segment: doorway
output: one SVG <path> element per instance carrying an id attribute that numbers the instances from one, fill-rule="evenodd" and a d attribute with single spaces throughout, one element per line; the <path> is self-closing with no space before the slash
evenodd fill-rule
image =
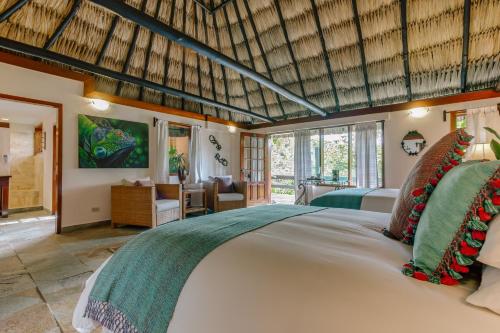
<path id="1" fill-rule="evenodd" d="M 45 219 L 53 217 L 56 233 L 61 233 L 61 194 L 62 176 L 61 172 L 62 118 L 62 104 L 4 94 L 0 94 L 0 142 L 0 175 L 6 184 L 7 189 L 2 198 L 2 215 L 0 221 L 8 224 L 19 223 L 26 223 L 40 218 Z"/>

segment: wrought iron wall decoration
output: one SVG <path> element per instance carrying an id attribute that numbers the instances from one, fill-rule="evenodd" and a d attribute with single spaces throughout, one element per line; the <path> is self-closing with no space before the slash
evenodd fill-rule
<path id="1" fill-rule="evenodd" d="M 220 151 L 222 148 L 221 144 L 218 142 L 214 135 L 209 135 L 209 140 L 215 147 L 217 151 Z M 214 156 L 215 159 L 221 164 L 226 167 L 228 166 L 228 162 L 227 159 L 223 158 L 219 153 L 216 153 Z"/>
<path id="2" fill-rule="evenodd" d="M 409 131 L 404 137 L 401 143 L 401 145 L 403 149 L 408 155 L 413 156 L 417 155 L 424 149 L 426 145 L 426 141 L 423 136 L 422 134 L 415 130 L 411 131 Z"/>

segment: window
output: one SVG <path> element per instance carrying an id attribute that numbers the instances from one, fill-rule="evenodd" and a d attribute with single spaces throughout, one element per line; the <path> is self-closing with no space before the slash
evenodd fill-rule
<path id="1" fill-rule="evenodd" d="M 465 129 L 467 125 L 466 119 L 466 115 L 465 111 L 453 111 L 448 113 L 450 113 L 450 131 L 454 131 L 457 129 L 463 128 Z"/>
<path id="2" fill-rule="evenodd" d="M 169 173 L 172 175 L 176 175 L 177 173 L 178 166 L 176 162 L 176 157 L 182 154 L 182 157 L 189 163 L 189 148 L 190 144 L 191 130 L 190 126 L 181 124 L 173 123 L 169 123 Z"/>
<path id="3" fill-rule="evenodd" d="M 356 174 L 355 125 L 340 126 L 316 129 L 311 129 L 311 170 L 312 176 L 320 178 L 329 181 L 352 185 L 356 185 Z M 272 188 L 273 193 L 283 193 L 285 188 L 288 192 L 294 189 L 294 132 L 276 134 L 271 136 L 271 158 Z M 384 132 L 383 121 L 377 122 L 377 138 L 376 136 L 378 187 L 384 187 Z"/>

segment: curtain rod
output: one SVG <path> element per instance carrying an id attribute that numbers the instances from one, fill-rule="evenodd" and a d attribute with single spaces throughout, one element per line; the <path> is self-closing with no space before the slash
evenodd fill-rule
<path id="1" fill-rule="evenodd" d="M 384 118 L 383 120 L 369 121 L 364 121 L 355 123 L 351 123 L 339 125 L 327 125 L 319 127 L 309 128 L 305 128 L 286 130 L 269 133 L 265 133 L 268 135 L 283 134 L 288 133 L 292 133 L 297 130 L 318 130 L 328 128 L 334 128 L 348 126 L 353 126 L 358 124 L 374 122 L 376 123 L 380 123 L 384 124 L 386 120 Z"/>

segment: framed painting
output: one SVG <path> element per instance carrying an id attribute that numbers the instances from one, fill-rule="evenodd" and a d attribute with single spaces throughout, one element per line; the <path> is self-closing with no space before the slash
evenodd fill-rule
<path id="1" fill-rule="evenodd" d="M 149 124 L 80 114 L 78 116 L 78 146 L 79 168 L 149 168 Z"/>

